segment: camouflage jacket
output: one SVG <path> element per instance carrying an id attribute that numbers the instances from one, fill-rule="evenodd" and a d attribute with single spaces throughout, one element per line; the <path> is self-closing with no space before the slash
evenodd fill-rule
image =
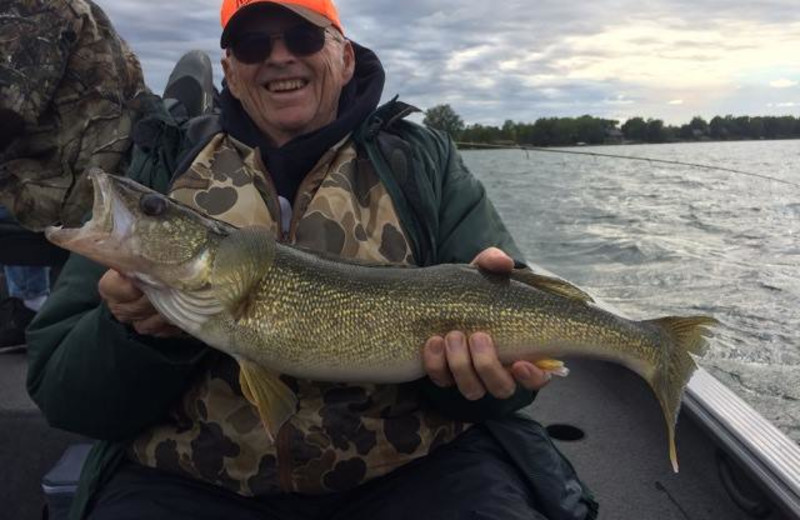
<path id="1" fill-rule="evenodd" d="M 167 417 L 174 434 L 191 425 L 200 433 L 188 440 L 188 446 L 206 441 L 214 434 L 216 418 L 203 422 L 186 421 L 187 390 L 202 399 L 204 390 L 214 385 L 228 385 L 216 396 L 238 397 L 225 364 L 213 363 L 217 354 L 194 340 L 160 340 L 139 336 L 115 321 L 96 295 L 96 283 L 105 269 L 78 256 L 69 259 L 49 300 L 29 329 L 29 391 L 52 425 L 106 441 L 96 445 L 84 470 L 74 512 L 79 517 L 91 494 L 126 456 L 153 461 L 160 445 L 166 460 L 178 466 L 192 455 L 178 449 L 177 438 L 162 437 L 165 443 L 148 444 L 148 437 Z M 385 259 L 423 263 L 468 262 L 485 247 L 496 246 L 519 258 L 519 252 L 485 194 L 483 187 L 465 168 L 451 141 L 442 135 L 403 120 L 404 109 L 394 102 L 378 109 L 352 134 L 352 141 L 333 154 L 349 167 L 350 177 L 327 167 L 318 182 L 332 193 L 353 180 L 353 159 L 368 161 L 375 178 L 356 188 L 347 187 L 350 211 L 361 211 L 361 202 L 377 196 L 384 207 L 394 206 L 388 217 L 376 214 L 374 221 L 391 225 L 383 255 L 376 241 L 383 242 L 385 233 L 367 232 L 370 247 L 363 247 L 357 224 L 337 243 L 336 249 L 354 251 L 353 256 L 379 255 Z M 440 389 L 425 378 L 408 386 L 369 390 L 373 397 L 347 387 L 297 388 L 310 394 L 317 404 L 309 408 L 306 425 L 287 428 L 287 436 L 304 438 L 287 444 L 297 450 L 290 458 L 302 472 L 290 475 L 282 487 L 324 492 L 357 484 L 367 476 L 357 467 L 356 478 L 346 472 L 353 464 L 336 467 L 339 462 L 360 458 L 359 451 L 372 451 L 380 435 L 384 448 L 394 450 L 390 460 L 402 461 L 425 453 L 433 445 L 458 432 L 460 421 L 477 421 L 503 416 L 531 402 L 532 394 L 522 391 L 507 401 L 487 397 L 474 403 L 466 400 L 454 389 Z M 132 177 L 166 191 L 173 165 L 164 165 L 164 159 L 175 156 L 161 148 L 134 153 Z M 330 206 L 325 199 L 311 199 L 295 201 L 295 207 L 307 207 L 292 224 L 298 242 L 304 235 L 304 220 L 311 230 L 323 223 Z M 229 483 L 218 460 L 199 465 L 189 459 L 188 470 L 232 488 L 246 484 L 250 492 L 269 490 L 269 481 Z M 347 420 L 331 428 L 322 402 L 334 410 L 342 403 L 370 412 L 380 426 Z M 180 197 L 182 190 L 199 190 L 190 196 L 199 201 L 204 185 L 190 174 L 178 179 L 172 189 Z M 273 460 L 264 452 L 259 461 L 266 465 L 251 475 L 268 475 Z M 262 215 L 275 215 L 268 198 L 260 196 L 258 181 L 251 184 L 267 208 Z M 253 426 L 245 414 L 231 418 L 235 428 Z M 308 487 L 296 479 L 304 472 L 317 477 Z M 196 419 L 209 411 L 198 405 L 192 412 Z M 323 428 L 324 434 L 308 439 L 314 426 Z M 323 236 L 313 232 L 305 240 L 312 244 Z M 407 196 L 409 185 L 418 193 L 414 200 Z M 239 467 L 242 476 L 255 469 Z M 199 171 L 210 165 L 200 158 Z M 256 158 L 238 154 L 245 162 Z M 300 192 L 316 193 L 320 186 Z M 226 445 L 232 455 L 238 448 Z"/>
<path id="2" fill-rule="evenodd" d="M 135 99 L 147 93 L 139 63 L 106 16 L 91 0 L 0 0 L 0 127 L 0 204 L 6 206 L 22 225 L 32 230 L 39 230 L 58 221 L 77 226 L 91 203 L 91 188 L 83 173 L 86 168 L 93 166 L 121 174 L 132 143 L 130 135 L 137 111 Z"/>

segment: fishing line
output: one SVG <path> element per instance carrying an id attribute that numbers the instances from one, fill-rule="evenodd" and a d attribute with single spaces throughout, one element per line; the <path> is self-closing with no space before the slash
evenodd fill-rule
<path id="1" fill-rule="evenodd" d="M 516 145 L 514 146 L 464 142 L 457 142 L 457 146 L 464 146 L 472 148 L 518 149 L 528 151 L 567 154 L 630 160 L 693 167 L 721 171 L 768 180 L 800 188 L 800 184 L 767 175 L 741 170 L 697 163 L 684 162 L 680 161 L 613 154 L 586 151 L 568 150 L 538 147 Z"/>

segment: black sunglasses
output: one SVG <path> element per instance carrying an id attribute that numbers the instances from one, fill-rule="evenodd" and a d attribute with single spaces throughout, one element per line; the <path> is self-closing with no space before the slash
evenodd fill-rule
<path id="1" fill-rule="evenodd" d="M 309 56 L 319 52 L 325 45 L 325 29 L 314 25 L 304 23 L 295 26 L 282 33 L 273 34 L 261 33 L 246 33 L 236 38 L 231 45 L 232 51 L 237 60 L 246 64 L 253 64 L 261 62 L 268 58 L 272 52 L 274 39 L 279 38 L 283 40 L 289 52 L 299 57 Z"/>

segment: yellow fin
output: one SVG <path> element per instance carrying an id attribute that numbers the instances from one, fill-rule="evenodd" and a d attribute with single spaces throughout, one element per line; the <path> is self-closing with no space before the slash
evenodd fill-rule
<path id="1" fill-rule="evenodd" d="M 574 300 L 586 303 L 595 301 L 586 292 L 564 280 L 548 276 L 537 274 L 529 269 L 514 269 L 510 275 L 511 279 L 518 281 L 544 291 Z"/>
<path id="2" fill-rule="evenodd" d="M 297 399 L 293 391 L 280 380 L 277 374 L 249 361 L 240 360 L 240 385 L 244 395 L 258 410 L 259 415 L 271 440 L 274 441 L 281 427 L 296 411 Z"/>
<path id="3" fill-rule="evenodd" d="M 662 347 L 664 354 L 650 377 L 645 377 L 659 400 L 667 424 L 669 453 L 674 472 L 678 472 L 677 450 L 675 444 L 675 429 L 684 390 L 697 366 L 692 355 L 702 355 L 708 347 L 706 339 L 711 333 L 710 328 L 718 324 L 716 319 L 706 316 L 676 317 L 672 316 L 640 322 L 654 328 L 664 340 Z"/>
<path id="4" fill-rule="evenodd" d="M 534 365 L 544 371 L 557 376 L 565 377 L 569 374 L 569 370 L 565 365 L 563 361 L 552 359 L 542 359 L 533 363 Z"/>

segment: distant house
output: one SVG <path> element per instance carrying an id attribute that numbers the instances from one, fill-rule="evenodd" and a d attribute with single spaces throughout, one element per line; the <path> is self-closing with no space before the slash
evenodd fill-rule
<path id="1" fill-rule="evenodd" d="M 615 127 L 610 127 L 605 129 L 605 137 L 604 142 L 607 144 L 621 144 L 624 140 L 624 136 L 623 132 L 619 129 Z"/>

